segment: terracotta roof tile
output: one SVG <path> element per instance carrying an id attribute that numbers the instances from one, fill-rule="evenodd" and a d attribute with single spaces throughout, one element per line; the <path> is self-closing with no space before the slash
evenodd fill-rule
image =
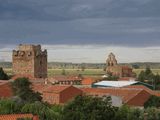
<path id="1" fill-rule="evenodd" d="M 65 85 L 67 86 L 54 85 L 53 85 L 46 87 L 44 90 L 44 92 L 50 92 L 59 93 L 68 88 L 72 86 Z"/>
<path id="2" fill-rule="evenodd" d="M 0 98 L 4 98 L 2 97 L 7 98 L 14 96 L 13 95 L 13 91 L 12 90 L 11 83 L 7 82 L 3 82 L 5 83 L 1 83 L 0 86 Z"/>
<path id="3" fill-rule="evenodd" d="M 139 106 L 143 106 L 146 101 L 150 98 L 151 94 L 144 90 L 140 91 L 137 95 L 130 99 L 126 102 L 128 105 Z"/>
<path id="4" fill-rule="evenodd" d="M 31 114 L 9 114 L 7 115 L 0 115 L 0 120 L 17 120 L 19 118 L 35 118 L 32 120 L 40 120 L 36 117 L 35 117 Z"/>
<path id="5" fill-rule="evenodd" d="M 137 89 L 142 89 L 146 91 L 152 95 L 159 96 L 160 96 L 160 92 L 158 91 L 156 91 L 152 90 L 145 86 L 141 85 L 131 85 L 133 86 L 128 86 L 124 88 Z"/>
<path id="6" fill-rule="evenodd" d="M 151 94 L 152 94 L 156 91 L 154 91 L 145 86 L 141 85 L 134 85 L 130 86 L 123 87 L 125 88 L 136 89 L 140 90 L 144 90 L 150 93 Z"/>
<path id="7" fill-rule="evenodd" d="M 110 95 L 118 96 L 122 98 L 124 102 L 126 102 L 130 99 L 138 94 L 141 90 L 132 90 L 125 88 L 104 88 L 106 89 L 100 88 L 82 88 L 83 92 L 91 95 L 93 94 L 102 95 L 107 95 L 105 94 Z"/>
<path id="8" fill-rule="evenodd" d="M 95 80 L 91 78 L 84 78 L 82 81 L 82 85 L 92 85 L 90 84 L 94 83 Z"/>
<path id="9" fill-rule="evenodd" d="M 43 93 L 43 92 L 45 89 L 46 87 L 47 89 L 48 85 L 36 83 L 32 83 L 32 89 L 37 92 L 42 93 Z"/>
<path id="10" fill-rule="evenodd" d="M 113 95 L 121 97 L 124 103 L 126 103 L 130 105 L 139 106 L 143 106 L 144 103 L 148 100 L 151 95 L 160 96 L 160 92 L 156 91 L 150 89 L 145 86 L 141 85 L 131 85 L 133 86 L 129 86 L 121 88 L 80 88 L 84 91 L 83 92 L 89 95 L 97 95 L 102 96 L 107 94 L 108 95 Z"/>

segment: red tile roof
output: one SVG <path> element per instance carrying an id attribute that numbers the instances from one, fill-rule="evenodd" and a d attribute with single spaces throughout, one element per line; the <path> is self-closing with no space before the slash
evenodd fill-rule
<path id="1" fill-rule="evenodd" d="M 42 93 L 43 93 L 44 89 L 48 87 L 50 85 L 46 85 L 43 83 L 44 84 L 36 83 L 32 83 L 32 89 L 37 92 Z"/>
<path id="2" fill-rule="evenodd" d="M 150 98 L 151 94 L 144 90 L 141 91 L 134 97 L 130 99 L 126 102 L 128 105 L 135 106 L 143 106 L 146 101 Z"/>
<path id="3" fill-rule="evenodd" d="M 83 88 L 81 89 L 85 92 L 83 93 L 95 94 L 102 95 L 106 94 L 111 95 L 119 96 L 125 101 L 126 101 L 134 96 L 140 92 L 142 90 L 132 90 L 125 88 L 127 89 L 117 88 L 104 88 L 106 89 L 100 88 Z"/>
<path id="4" fill-rule="evenodd" d="M 44 89 L 44 92 L 50 92 L 59 93 L 68 88 L 72 86 L 65 85 L 67 86 L 60 86 L 56 85 L 52 85 L 47 87 Z"/>
<path id="5" fill-rule="evenodd" d="M 96 81 L 92 78 L 84 78 L 82 81 L 82 85 L 93 85 L 91 84 L 95 82 Z"/>
<path id="6" fill-rule="evenodd" d="M 59 93 L 64 90 L 70 87 L 70 85 L 53 85 L 49 84 L 47 85 L 43 84 L 39 84 L 35 83 L 36 84 L 32 84 L 32 88 L 33 90 L 38 92 L 42 94 L 44 92 L 52 92 Z"/>
<path id="7" fill-rule="evenodd" d="M 140 89 L 141 91 L 141 89 L 145 90 L 150 93 L 152 94 L 154 91 L 145 86 L 141 85 L 134 85 L 130 86 L 123 87 L 125 88 L 136 89 Z"/>
<path id="8" fill-rule="evenodd" d="M 152 95 L 159 96 L 160 96 L 160 92 L 158 91 L 156 91 L 152 90 L 145 86 L 141 85 L 133 85 L 131 86 L 127 86 L 124 88 L 137 89 L 142 89 L 146 91 Z"/>
<path id="9" fill-rule="evenodd" d="M 147 93 L 149 92 L 142 90 L 144 89 L 138 89 L 122 88 L 103 88 L 105 89 L 101 88 L 82 88 L 83 92 L 88 95 L 96 95 L 100 96 L 107 95 L 112 95 L 121 97 L 124 103 L 128 104 L 129 103 L 133 105 L 137 105 L 143 106 L 144 102 L 150 97 L 150 93 Z M 138 98 L 136 96 L 141 96 L 145 96 L 143 100 L 138 104 L 139 101 L 138 100 L 139 97 Z M 135 100 L 134 101 L 130 103 L 131 100 Z M 135 98 L 136 98 L 138 99 L 132 99 Z"/>
<path id="10" fill-rule="evenodd" d="M 8 82 L 1 82 L 0 85 L 0 98 L 8 98 L 13 96 L 13 91 L 12 90 L 11 83 L 7 81 Z"/>
<path id="11" fill-rule="evenodd" d="M 33 120 L 39 120 L 38 117 L 39 116 L 35 116 L 31 114 L 10 114 L 6 115 L 0 115 L 0 120 L 17 120 L 19 118 L 33 118 Z"/>

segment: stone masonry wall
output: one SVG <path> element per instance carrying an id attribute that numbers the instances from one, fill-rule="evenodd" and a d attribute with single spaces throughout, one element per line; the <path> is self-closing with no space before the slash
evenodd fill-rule
<path id="1" fill-rule="evenodd" d="M 46 78 L 47 76 L 47 50 L 42 51 L 40 45 L 19 45 L 18 50 L 13 50 L 12 59 L 13 69 L 14 75 L 31 76 L 34 78 Z"/>

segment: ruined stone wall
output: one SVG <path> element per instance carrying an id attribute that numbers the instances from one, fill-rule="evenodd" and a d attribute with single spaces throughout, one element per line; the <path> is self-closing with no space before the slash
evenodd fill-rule
<path id="1" fill-rule="evenodd" d="M 35 71 L 35 77 L 38 78 L 46 78 L 47 76 L 47 51 L 45 50 L 46 51 L 37 52 L 36 56 L 35 57 L 35 69 L 36 73 Z"/>
<path id="2" fill-rule="evenodd" d="M 13 56 L 12 54 L 13 64 L 13 69 L 14 75 L 31 76 L 34 78 L 46 78 L 47 76 L 47 52 L 46 50 L 44 51 L 41 50 L 41 46 L 40 45 L 34 46 L 36 45 L 19 45 L 18 50 L 13 50 Z"/>

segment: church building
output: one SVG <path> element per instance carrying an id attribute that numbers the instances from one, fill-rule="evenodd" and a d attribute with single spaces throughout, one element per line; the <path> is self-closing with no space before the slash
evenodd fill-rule
<path id="1" fill-rule="evenodd" d="M 112 53 L 110 53 L 106 61 L 107 69 L 106 68 L 107 73 L 109 73 L 114 76 L 123 77 L 132 77 L 133 75 L 132 68 L 128 67 L 129 66 L 124 66 L 118 65 L 115 55 Z"/>

